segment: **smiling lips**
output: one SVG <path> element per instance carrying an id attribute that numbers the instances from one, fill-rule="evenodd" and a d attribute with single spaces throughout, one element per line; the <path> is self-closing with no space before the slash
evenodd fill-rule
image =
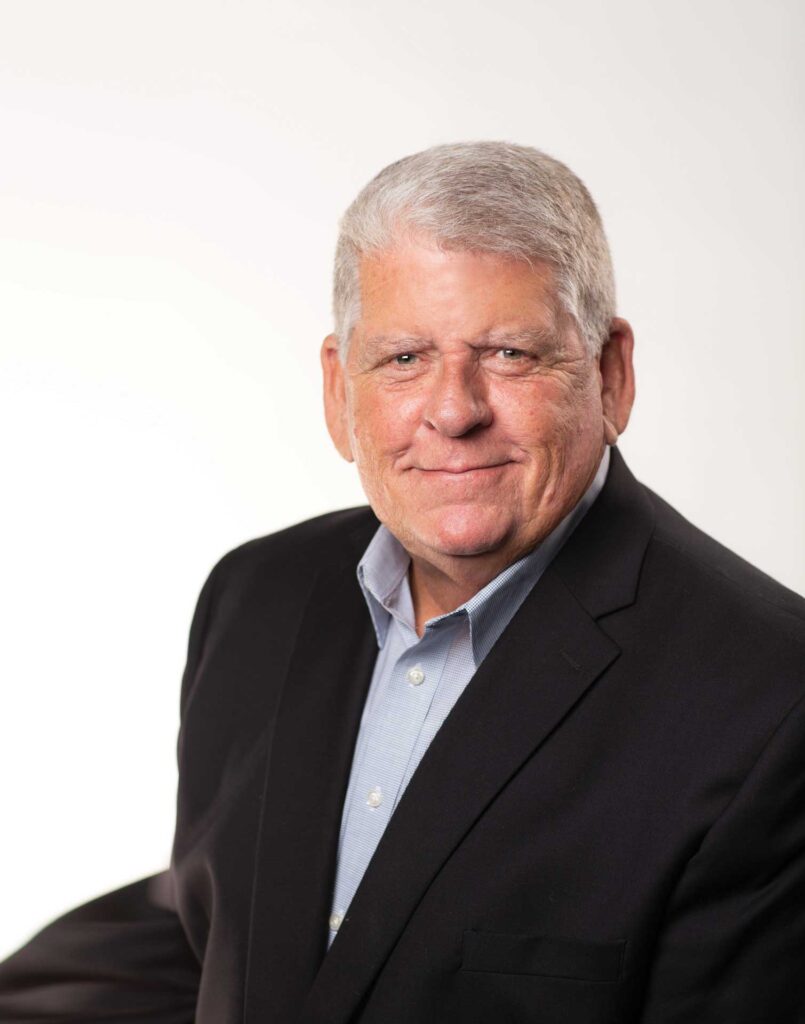
<path id="1" fill-rule="evenodd" d="M 498 469 L 508 464 L 508 462 L 500 462 L 491 464 L 462 466 L 456 467 L 436 467 L 432 468 L 420 467 L 413 467 L 421 472 L 454 476 L 461 476 L 470 473 Z"/>

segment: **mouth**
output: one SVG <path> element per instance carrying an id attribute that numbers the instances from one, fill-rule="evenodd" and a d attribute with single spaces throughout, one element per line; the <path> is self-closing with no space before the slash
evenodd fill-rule
<path id="1" fill-rule="evenodd" d="M 467 478 L 477 476 L 489 475 L 504 468 L 510 463 L 506 461 L 500 463 L 443 467 L 412 467 L 425 474 L 433 477 L 452 478 Z"/>

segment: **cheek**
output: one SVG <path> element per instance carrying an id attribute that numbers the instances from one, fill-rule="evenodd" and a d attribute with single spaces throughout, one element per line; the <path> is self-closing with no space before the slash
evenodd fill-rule
<path id="1" fill-rule="evenodd" d="M 586 446 L 587 441 L 597 443 L 601 421 L 600 401 L 593 387 L 569 388 L 557 381 L 544 380 L 529 388 L 501 395 L 496 403 L 497 419 L 500 428 L 512 442 L 524 448 L 542 449 L 546 448 L 568 455 L 568 449 Z"/>
<path id="2" fill-rule="evenodd" d="M 530 444 L 539 445 L 564 434 L 576 411 L 565 390 L 555 382 L 544 380 L 526 387 L 502 388 L 495 398 L 496 419 L 499 425 L 511 439 L 525 446 Z"/>
<path id="3" fill-rule="evenodd" d="M 356 391 L 350 404 L 349 427 L 356 455 L 361 454 L 366 458 L 376 459 L 385 454 L 395 453 L 404 450 L 410 445 L 418 420 L 419 401 L 414 396 L 397 394 L 392 390 L 374 390 L 365 392 Z"/>

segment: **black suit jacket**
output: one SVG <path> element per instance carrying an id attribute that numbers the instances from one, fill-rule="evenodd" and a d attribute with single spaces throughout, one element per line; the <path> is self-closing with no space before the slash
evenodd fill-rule
<path id="1" fill-rule="evenodd" d="M 340 817 L 356 734 L 377 648 L 354 568 L 378 523 L 365 508 L 329 515 L 243 546 L 222 559 L 204 587 L 194 619 L 182 692 L 177 827 L 170 871 L 90 903 L 50 926 L 0 969 L 0 1021 L 136 1021 L 211 1024 L 412 1024 L 418 1022 L 578 1024 L 793 1024 L 805 1021 L 805 603 L 706 537 L 633 478 L 615 451 L 603 493 L 517 613 L 457 703 L 425 755 L 391 820 L 329 953 L 325 947 Z"/>

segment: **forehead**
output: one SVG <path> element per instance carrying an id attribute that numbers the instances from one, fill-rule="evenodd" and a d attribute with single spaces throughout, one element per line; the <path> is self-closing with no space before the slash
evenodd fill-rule
<path id="1" fill-rule="evenodd" d="M 468 338 L 526 326 L 557 327 L 559 306 L 553 269 L 545 262 L 528 263 L 494 254 L 462 251 L 447 251 L 424 241 L 414 240 L 400 243 L 392 249 L 362 257 L 360 264 L 361 310 L 355 333 L 364 336 L 399 333 L 445 338 Z"/>

